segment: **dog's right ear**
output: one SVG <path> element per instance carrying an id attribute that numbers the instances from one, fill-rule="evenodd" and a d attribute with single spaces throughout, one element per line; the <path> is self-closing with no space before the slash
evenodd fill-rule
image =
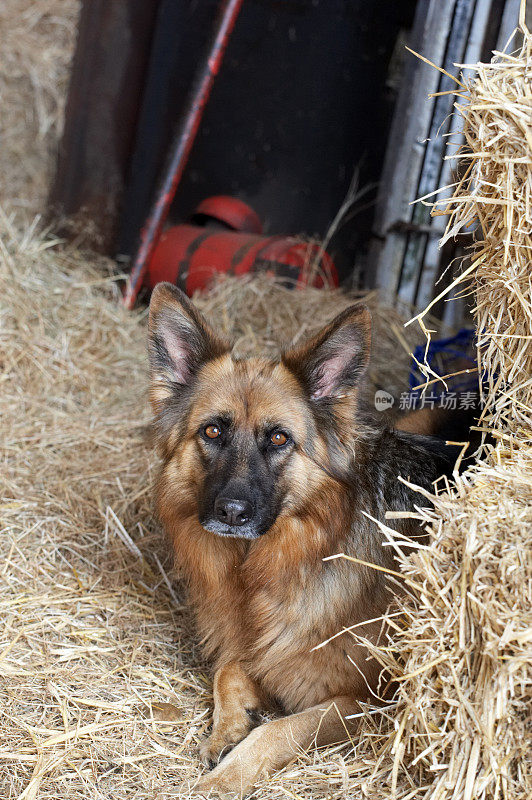
<path id="1" fill-rule="evenodd" d="M 172 284 L 164 282 L 156 285 L 152 293 L 149 314 L 149 357 L 151 382 L 150 397 L 154 412 L 160 415 L 169 404 L 174 405 L 183 395 L 187 395 L 198 372 L 205 363 L 230 351 L 230 344 L 221 337 L 217 336 L 201 314 L 184 293 Z"/>

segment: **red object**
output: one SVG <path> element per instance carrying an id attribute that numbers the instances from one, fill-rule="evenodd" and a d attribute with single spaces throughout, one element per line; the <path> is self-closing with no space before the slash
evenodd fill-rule
<path id="1" fill-rule="evenodd" d="M 215 26 L 207 57 L 200 65 L 190 97 L 188 106 L 172 143 L 154 205 L 141 233 L 141 240 L 125 290 L 123 301 L 127 309 L 132 308 L 144 279 L 147 268 L 155 250 L 171 205 L 189 157 L 215 78 L 218 73 L 233 28 L 242 6 L 243 0 L 222 0 L 217 22 Z"/>
<path id="2" fill-rule="evenodd" d="M 198 205 L 193 216 L 193 221 L 198 217 L 205 217 L 211 220 L 220 222 L 224 224 L 229 228 L 243 232 L 258 234 L 262 234 L 263 229 L 261 220 L 253 209 L 245 202 L 237 198 L 223 195 L 208 197 Z"/>
<path id="3" fill-rule="evenodd" d="M 146 283 L 152 289 L 159 281 L 168 281 L 179 286 L 190 296 L 197 290 L 205 288 L 216 274 L 224 273 L 238 275 L 261 271 L 287 278 L 288 283 L 299 288 L 311 284 L 317 287 L 328 285 L 338 285 L 338 276 L 332 259 L 318 244 L 287 236 L 262 236 L 245 232 L 218 229 L 188 224 L 182 224 L 168 229 L 161 237 L 148 267 Z"/>

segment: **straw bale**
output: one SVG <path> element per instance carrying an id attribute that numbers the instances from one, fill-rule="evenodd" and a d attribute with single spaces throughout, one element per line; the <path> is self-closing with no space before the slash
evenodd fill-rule
<path id="1" fill-rule="evenodd" d="M 0 71 L 0 197 L 4 210 L 17 211 L 27 221 L 42 210 L 49 179 L 54 167 L 58 141 L 62 129 L 68 73 L 76 36 L 80 0 L 3 0 L 0 4 L 0 36 L 1 48 Z"/>
<path id="2" fill-rule="evenodd" d="M 398 705 L 394 712 L 394 730 L 385 761 L 391 767 L 385 779 L 391 797 L 403 797 L 415 789 L 414 797 L 442 800 L 503 797 L 514 800 L 532 797 L 531 716 L 532 677 L 532 448 L 530 442 L 510 447 L 499 445 L 492 457 L 456 479 L 456 486 L 433 499 L 434 509 L 419 512 L 430 532 L 430 546 L 401 561 L 410 595 L 401 607 L 404 615 L 387 650 L 380 656 L 399 680 Z"/>

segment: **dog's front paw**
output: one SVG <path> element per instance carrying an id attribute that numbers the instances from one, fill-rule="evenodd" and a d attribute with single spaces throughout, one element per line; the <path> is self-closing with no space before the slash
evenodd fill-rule
<path id="1" fill-rule="evenodd" d="M 229 749 L 243 740 L 248 734 L 252 726 L 250 717 L 246 713 L 237 719 L 233 719 L 228 723 L 215 725 L 210 736 L 201 743 L 199 750 L 201 760 L 207 766 L 211 767 L 217 764 L 221 757 L 225 755 Z"/>
<path id="2" fill-rule="evenodd" d="M 223 800 L 234 800 L 243 796 L 241 792 L 234 787 L 230 781 L 226 783 L 218 779 L 211 773 L 206 773 L 198 782 L 194 788 L 194 796 L 205 798 L 220 798 Z"/>
<path id="3" fill-rule="evenodd" d="M 212 771 L 203 776 L 195 787 L 195 791 L 203 796 L 228 798 L 243 797 L 252 789 L 254 784 L 265 774 L 269 761 L 267 754 L 261 746 L 261 730 L 266 726 L 262 726 L 253 731 L 230 752 L 223 759 Z"/>
<path id="4" fill-rule="evenodd" d="M 200 743 L 199 750 L 200 759 L 205 766 L 212 768 L 217 764 L 224 750 L 231 746 L 231 742 L 227 741 L 223 738 L 213 733 Z"/>
<path id="5" fill-rule="evenodd" d="M 243 767 L 242 764 L 230 761 L 231 755 L 230 753 L 221 763 L 210 772 L 202 776 L 193 791 L 203 797 L 228 799 L 243 798 L 252 788 L 254 783 L 258 778 L 258 770 L 247 765 Z"/>

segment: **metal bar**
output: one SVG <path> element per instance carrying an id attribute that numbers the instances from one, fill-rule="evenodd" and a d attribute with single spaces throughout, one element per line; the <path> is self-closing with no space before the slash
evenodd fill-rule
<path id="1" fill-rule="evenodd" d="M 442 185 L 441 176 L 448 130 L 452 122 L 454 95 L 443 95 L 432 99 L 432 116 L 423 160 L 420 171 L 416 194 L 419 198 L 437 189 Z M 417 307 L 419 303 L 419 287 L 427 282 L 432 286 L 434 276 L 432 266 L 426 262 L 426 254 L 429 237 L 425 235 L 410 235 L 407 243 L 398 293 L 401 299 Z M 476 0 L 457 0 L 449 32 L 448 42 L 442 64 L 446 71 L 457 76 L 459 71 L 455 64 L 463 61 L 471 29 Z M 412 220 L 421 224 L 431 224 L 430 208 L 420 203 L 415 203 L 411 208 Z M 457 88 L 455 83 L 445 75 L 439 77 L 438 92 L 451 91 Z"/>
<path id="2" fill-rule="evenodd" d="M 141 234 L 141 240 L 124 294 L 123 304 L 129 309 L 133 307 L 150 259 L 156 246 L 196 137 L 206 104 L 210 95 L 215 78 L 218 72 L 233 28 L 244 0 L 225 0 L 222 4 L 207 58 L 201 66 L 186 110 L 171 147 L 155 202 Z"/>
<path id="3" fill-rule="evenodd" d="M 442 254 L 438 242 L 445 230 L 448 218 L 438 216 L 431 219 L 431 226 L 434 236 L 427 245 L 416 303 L 419 308 L 424 308 L 454 276 L 452 269 L 448 269 L 448 257 L 453 258 L 453 248 L 445 248 Z M 463 59 L 464 64 L 475 64 L 481 60 L 490 22 L 493 16 L 497 14 L 497 3 L 492 0 L 477 0 L 471 27 Z M 451 156 L 457 153 L 463 143 L 463 118 L 456 109 L 451 117 L 446 146 L 442 155 Z M 445 321 L 450 325 L 460 320 L 450 318 L 463 314 L 463 303 L 447 303 L 442 302 L 435 307 L 434 314 L 442 319 L 445 311 Z M 443 161 L 438 183 L 439 187 L 450 185 L 457 174 L 456 165 L 452 160 Z M 475 77 L 474 70 L 466 68 L 461 71 L 466 83 Z M 437 194 L 440 202 L 452 195 L 452 189 Z M 462 97 L 455 97 L 454 102 L 455 108 L 466 102 Z M 446 269 L 446 274 L 441 286 L 435 286 Z"/>
<path id="4" fill-rule="evenodd" d="M 504 8 L 497 41 L 497 50 L 502 51 L 509 43 L 510 38 L 517 27 L 519 22 L 519 16 L 521 0 L 507 0 Z M 510 53 L 519 46 L 515 36 L 508 49 Z"/>
<path id="5" fill-rule="evenodd" d="M 403 234 L 390 232 L 390 227 L 398 220 L 409 220 L 411 212 L 410 202 L 416 199 L 418 178 L 425 151 L 425 141 L 429 131 L 432 108 L 426 96 L 438 88 L 439 72 L 409 55 L 395 112 L 383 169 L 375 219 L 374 230 L 379 238 L 374 240 L 370 258 L 375 273 L 374 284 L 388 298 L 393 301 L 399 284 L 405 248 L 405 238 Z M 457 0 L 419 0 L 411 42 L 413 49 L 441 64 L 447 43 L 447 35 Z"/>

